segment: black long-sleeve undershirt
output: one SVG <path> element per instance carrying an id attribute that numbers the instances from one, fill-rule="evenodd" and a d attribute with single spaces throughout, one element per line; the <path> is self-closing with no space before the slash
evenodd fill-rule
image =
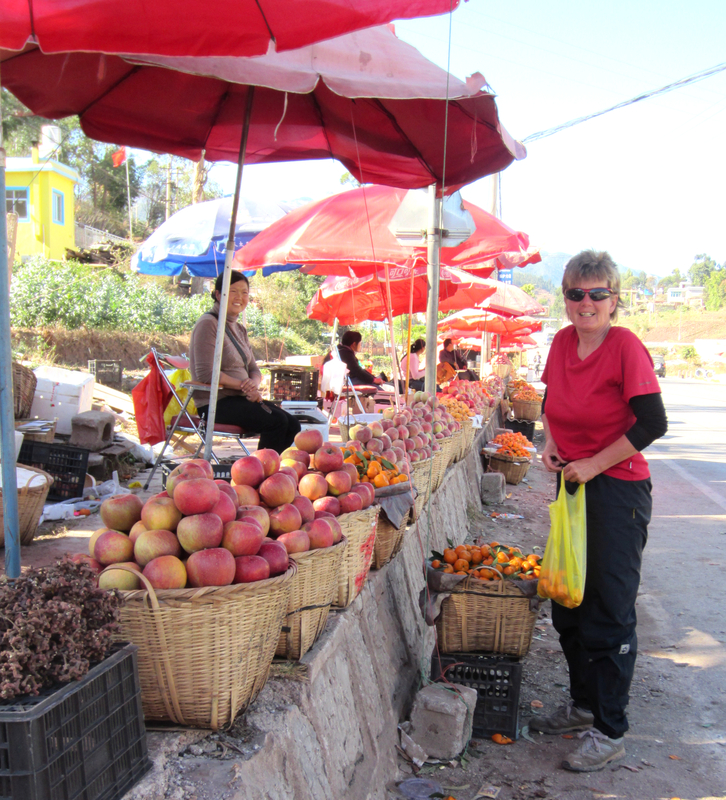
<path id="1" fill-rule="evenodd" d="M 668 426 L 666 413 L 661 393 L 652 393 L 631 397 L 629 404 L 636 418 L 635 422 L 624 435 L 636 450 L 641 451 L 647 447 L 667 432 Z M 547 391 L 545 390 L 542 405 L 542 414 L 545 414 Z"/>

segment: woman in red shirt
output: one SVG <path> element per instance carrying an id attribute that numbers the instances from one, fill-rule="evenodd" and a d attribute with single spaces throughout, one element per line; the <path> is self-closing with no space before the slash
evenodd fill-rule
<path id="1" fill-rule="evenodd" d="M 652 504 L 650 474 L 641 451 L 667 431 L 667 421 L 650 354 L 633 332 L 616 326 L 620 284 L 618 268 L 606 252 L 585 251 L 568 261 L 562 281 L 566 312 L 573 325 L 562 328 L 554 338 L 542 378 L 547 387 L 541 411 L 547 441 L 541 458 L 547 470 L 558 473 L 557 483 L 586 484 L 587 526 L 587 573 L 583 604 L 571 610 L 553 602 L 552 619 L 569 666 L 571 701 L 551 715 L 530 719 L 530 729 L 554 735 L 579 730 L 584 741 L 563 763 L 564 768 L 581 772 L 596 771 L 625 755 L 623 736 L 628 727 L 625 710 L 637 652 L 635 603 Z"/>

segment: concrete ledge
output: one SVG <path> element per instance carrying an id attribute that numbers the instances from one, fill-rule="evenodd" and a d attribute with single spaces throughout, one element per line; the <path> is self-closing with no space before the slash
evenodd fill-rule
<path id="1" fill-rule="evenodd" d="M 481 511 L 480 480 L 483 474 L 479 452 L 486 435 L 499 423 L 495 420 L 480 433 L 466 458 L 449 468 L 442 483 L 417 523 L 408 528 L 401 552 L 381 570 L 372 572 L 360 595 L 349 608 L 331 614 L 324 634 L 289 677 L 272 677 L 244 716 L 245 725 L 256 734 L 261 747 L 248 757 L 223 761 L 205 756 L 172 759 L 169 738 L 180 734 L 150 734 L 150 749 L 155 768 L 126 798 L 133 800 L 152 797 L 207 798 L 294 800 L 386 800 L 386 786 L 397 777 L 397 724 L 408 715 L 422 669 L 427 675 L 436 632 L 425 625 L 418 607 L 418 596 L 424 585 L 422 559 L 432 549 L 443 550 L 449 538 L 457 544 L 463 542 L 468 532 L 471 511 Z M 183 774 L 184 794 L 172 793 L 180 788 L 179 774 Z M 159 793 L 165 783 L 170 794 Z"/>

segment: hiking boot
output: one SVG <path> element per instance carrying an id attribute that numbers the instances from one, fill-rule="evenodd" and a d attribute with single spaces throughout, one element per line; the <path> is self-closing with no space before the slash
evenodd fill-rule
<path id="1" fill-rule="evenodd" d="M 568 770 L 576 772 L 592 772 L 602 770 L 607 764 L 625 757 L 624 737 L 613 739 L 595 729 L 590 729 L 579 734 L 580 738 L 585 738 L 585 740 L 574 753 L 562 762 L 562 767 Z"/>
<path id="2" fill-rule="evenodd" d="M 594 720 L 593 714 L 589 711 L 576 707 L 572 701 L 562 706 L 549 716 L 531 718 L 529 722 L 529 730 L 549 734 L 560 734 L 575 731 L 583 731 L 592 727 Z"/>

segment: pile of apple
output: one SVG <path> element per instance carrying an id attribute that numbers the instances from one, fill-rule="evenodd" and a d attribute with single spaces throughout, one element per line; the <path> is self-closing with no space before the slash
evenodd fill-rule
<path id="1" fill-rule="evenodd" d="M 489 392 L 483 384 L 477 381 L 459 380 L 453 380 L 437 394 L 443 404 L 449 406 L 454 401 L 460 405 L 454 407 L 459 412 L 468 409 L 467 415 L 482 414 L 488 408 L 493 407 L 496 403 L 496 398 Z M 458 413 L 453 415 L 460 418 L 462 414 Z"/>

